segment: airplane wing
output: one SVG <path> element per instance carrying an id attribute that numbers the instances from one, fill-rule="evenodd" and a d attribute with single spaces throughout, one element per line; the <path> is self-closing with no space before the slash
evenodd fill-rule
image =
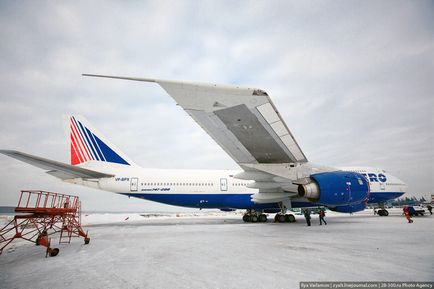
<path id="1" fill-rule="evenodd" d="M 306 163 L 307 159 L 279 113 L 277 109 L 266 92 L 260 89 L 210 84 L 194 83 L 154 79 L 88 74 L 83 74 L 83 76 L 110 78 L 157 83 L 226 151 L 248 174 L 233 177 L 254 180 L 256 181 L 249 186 L 260 191 L 251 198 L 256 202 L 261 203 L 281 201 L 294 196 L 297 189 L 292 183 L 293 179 L 283 178 L 269 170 L 270 166 L 286 164 L 288 168 L 295 167 L 296 163 Z"/>
<path id="2" fill-rule="evenodd" d="M 303 163 L 308 161 L 276 108 L 266 92 L 259 89 L 230 86 L 172 81 L 153 79 L 84 74 L 84 76 L 92 76 L 158 83 L 219 145 L 240 165 L 247 164 Z"/>
<path id="3" fill-rule="evenodd" d="M 36 156 L 13 150 L 0 150 L 0 153 L 4 154 L 8 156 L 30 164 L 45 170 L 47 170 L 47 173 L 63 180 L 78 178 L 91 179 L 109 177 L 113 177 L 113 175 L 106 174 L 91 170 L 51 160 Z"/>

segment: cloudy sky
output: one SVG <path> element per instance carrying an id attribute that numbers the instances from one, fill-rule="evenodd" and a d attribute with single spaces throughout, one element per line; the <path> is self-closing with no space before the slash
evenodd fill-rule
<path id="1" fill-rule="evenodd" d="M 269 93 L 309 160 L 316 163 L 330 165 L 357 165 L 383 168 L 407 182 L 410 194 L 433 192 L 434 160 L 434 1 L 90 1 L 0 1 L 0 149 L 14 149 L 69 163 L 65 117 L 71 114 L 82 114 L 137 163 L 145 167 L 168 168 L 237 169 L 236 165 L 162 89 L 154 84 L 81 77 L 81 73 L 95 73 L 231 84 L 261 88 Z M 34 167 L 4 156 L 0 156 L 0 205 L 15 205 L 19 189 L 31 188 L 79 194 L 86 210 L 180 210 L 175 208 L 63 183 Z"/>

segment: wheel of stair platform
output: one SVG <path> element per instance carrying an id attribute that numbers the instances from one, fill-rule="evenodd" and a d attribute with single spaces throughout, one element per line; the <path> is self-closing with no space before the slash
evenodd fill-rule
<path id="1" fill-rule="evenodd" d="M 59 251 L 59 249 L 57 248 L 53 248 L 49 253 L 50 257 L 54 257 L 58 255 Z"/>
<path id="2" fill-rule="evenodd" d="M 84 240 L 84 244 L 86 244 L 86 245 L 90 243 L 90 238 L 89 237 L 85 237 Z"/>

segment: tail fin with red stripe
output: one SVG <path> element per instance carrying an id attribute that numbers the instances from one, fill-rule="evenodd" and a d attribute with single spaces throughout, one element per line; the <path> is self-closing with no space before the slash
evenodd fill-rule
<path id="1" fill-rule="evenodd" d="M 95 161 L 115 163 L 125 165 L 133 165 L 132 161 L 117 148 L 113 145 L 86 120 L 82 117 L 71 116 L 69 120 L 70 122 L 70 140 L 71 162 L 72 165 L 76 165 L 91 161 Z"/>

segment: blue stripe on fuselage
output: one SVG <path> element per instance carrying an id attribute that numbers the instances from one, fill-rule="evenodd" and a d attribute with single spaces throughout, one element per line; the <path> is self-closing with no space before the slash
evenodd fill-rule
<path id="1" fill-rule="evenodd" d="M 278 208 L 278 203 L 262 204 L 255 204 L 251 199 L 251 194 L 160 194 L 138 193 L 121 193 L 128 196 L 145 199 L 156 202 L 179 206 L 197 208 L 223 208 L 246 209 L 255 209 Z M 373 203 L 384 202 L 388 200 L 396 198 L 402 195 L 403 193 L 393 192 L 382 193 L 378 192 L 371 192 L 369 198 L 369 203 Z M 294 200 L 291 205 L 295 208 L 316 206 L 320 204 L 309 202 L 303 202 Z"/>

